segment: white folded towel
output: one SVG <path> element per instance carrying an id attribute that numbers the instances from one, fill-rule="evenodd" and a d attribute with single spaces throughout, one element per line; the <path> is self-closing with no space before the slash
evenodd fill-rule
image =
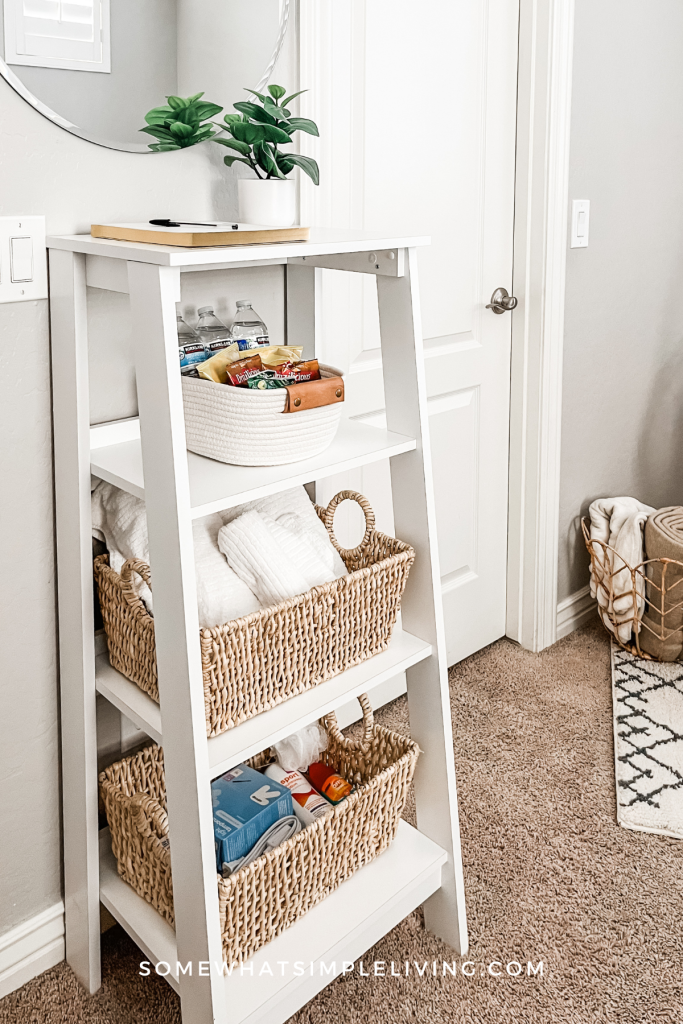
<path id="1" fill-rule="evenodd" d="M 218 548 L 218 534 L 222 527 L 248 511 L 254 510 L 279 521 L 287 530 L 287 544 L 295 544 L 302 536 L 314 551 L 328 573 L 323 580 L 318 573 L 300 578 L 316 580 L 302 589 L 344 575 L 347 570 L 335 549 L 304 488 L 300 486 L 220 513 L 216 513 L 193 522 L 199 627 L 210 628 L 259 610 L 261 604 L 255 591 L 235 573 Z M 93 534 L 108 546 L 109 564 L 118 573 L 128 558 L 137 558 L 149 563 L 149 551 L 145 502 L 107 482 L 94 479 L 91 500 Z M 153 610 L 152 593 L 143 580 L 134 576 L 134 589 L 152 614 Z"/>
<path id="2" fill-rule="evenodd" d="M 616 553 L 605 551 L 599 542 L 594 545 L 595 566 L 591 566 L 591 594 L 617 623 L 616 629 L 610 622 L 606 622 L 622 643 L 628 643 L 634 628 L 640 631 L 640 621 L 634 622 L 633 582 L 629 567 L 634 568 L 643 561 L 643 528 L 647 518 L 657 510 L 630 497 L 596 499 L 589 507 L 591 540 L 603 542 L 613 548 Z M 643 578 L 639 572 L 636 576 L 636 606 L 639 617 L 644 607 L 645 585 Z"/>
<path id="3" fill-rule="evenodd" d="M 317 514 L 313 505 L 303 485 L 290 490 L 252 501 L 220 513 L 223 523 L 227 524 L 249 511 L 255 511 L 276 520 L 290 530 L 304 534 L 319 553 L 319 557 L 329 564 L 336 578 L 346 574 L 347 570 L 342 559 L 332 544 L 327 530 Z"/>
<path id="4" fill-rule="evenodd" d="M 346 573 L 345 566 L 342 572 L 336 572 L 329 551 L 334 551 L 328 537 L 321 545 L 320 539 L 297 514 L 285 514 L 276 519 L 262 512 L 253 509 L 240 515 L 222 527 L 218 535 L 218 544 L 231 567 L 254 592 L 265 608 L 305 592 L 318 585 L 329 582 Z"/>
<path id="5" fill-rule="evenodd" d="M 149 564 L 149 552 L 145 506 L 142 500 L 105 481 L 93 479 L 91 494 L 92 531 L 94 536 L 105 543 L 109 554 L 109 566 L 119 574 L 124 562 L 130 558 L 141 559 Z M 142 599 L 151 614 L 153 610 L 152 592 L 140 577 L 133 575 L 133 590 Z"/>
<path id="6" fill-rule="evenodd" d="M 219 550 L 217 538 L 223 523 L 220 515 L 216 513 L 193 522 L 193 531 L 198 609 L 200 627 L 211 628 L 259 610 L 261 606 L 259 600 L 252 591 L 231 568 Z"/>

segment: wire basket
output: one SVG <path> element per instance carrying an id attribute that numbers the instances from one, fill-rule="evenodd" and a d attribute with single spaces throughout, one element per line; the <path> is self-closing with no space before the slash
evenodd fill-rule
<path id="1" fill-rule="evenodd" d="M 597 599 L 599 615 L 604 626 L 622 648 L 637 657 L 658 661 L 683 660 L 683 561 L 666 558 L 646 559 L 634 566 L 629 565 L 611 545 L 590 537 L 590 518 L 584 517 L 581 522 L 584 539 L 591 561 L 591 591 Z M 660 657 L 642 647 L 643 637 L 647 646 L 657 648 L 669 643 L 682 649 L 682 653 L 674 659 Z"/>

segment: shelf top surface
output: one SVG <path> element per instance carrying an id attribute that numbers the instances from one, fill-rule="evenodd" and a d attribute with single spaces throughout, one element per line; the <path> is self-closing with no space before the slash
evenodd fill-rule
<path id="1" fill-rule="evenodd" d="M 192 512 L 192 518 L 197 518 L 302 484 L 415 449 L 416 443 L 414 439 L 370 425 L 343 420 L 332 444 L 319 456 L 298 462 L 276 467 L 242 467 L 226 464 L 188 452 L 188 463 Z M 91 453 L 91 471 L 95 475 L 144 500 L 144 484 L 141 445 L 139 439 L 94 449 Z"/>
<path id="2" fill-rule="evenodd" d="M 90 234 L 51 236 L 46 239 L 47 248 L 63 250 L 164 266 L 183 267 L 246 263 L 270 259 L 281 259 L 284 263 L 288 258 L 359 252 L 377 249 L 405 248 L 430 244 L 430 236 L 410 236 L 394 232 L 374 232 L 355 230 L 311 228 L 309 241 L 302 242 L 267 243 L 255 245 L 190 248 L 158 244 L 131 242 L 94 238 Z"/>
<path id="3" fill-rule="evenodd" d="M 332 678 L 297 695 L 215 737 L 208 740 L 211 777 L 217 776 L 352 699 L 411 667 L 430 656 L 432 649 L 430 644 L 397 627 L 386 650 Z M 96 660 L 96 685 L 99 692 L 156 742 L 163 745 L 160 706 L 138 687 L 110 665 L 107 654 L 101 654 Z"/>

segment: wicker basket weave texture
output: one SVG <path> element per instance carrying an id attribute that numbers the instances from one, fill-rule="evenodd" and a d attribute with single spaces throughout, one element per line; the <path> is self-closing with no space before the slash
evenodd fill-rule
<path id="1" fill-rule="evenodd" d="M 326 817 L 226 879 L 218 877 L 220 920 L 224 958 L 228 964 L 240 963 L 289 927 L 359 869 L 385 850 L 395 837 L 420 750 L 412 740 L 375 725 L 367 695 L 360 696 L 364 717 L 364 736 L 358 743 L 347 739 L 339 731 L 333 713 L 323 720 L 330 740 L 323 759 L 358 788 Z M 173 925 L 174 917 L 163 769 L 163 751 L 154 745 L 106 769 L 99 778 L 120 876 Z M 255 768 L 268 762 L 270 755 L 266 752 L 250 761 Z"/>
<path id="2" fill-rule="evenodd" d="M 344 671 L 388 648 L 410 569 L 415 557 L 413 548 L 374 529 L 374 515 L 368 501 L 356 492 L 344 491 L 335 496 L 326 509 L 315 507 L 350 574 L 266 609 L 213 628 L 199 630 L 208 736 L 215 736 Z M 149 567 L 142 561 L 128 560 L 119 575 L 107 565 L 107 556 L 99 556 L 94 563 L 111 665 L 159 702 L 153 619 L 134 592 L 132 580 L 136 571 L 150 584 Z M 338 545 L 332 527 L 334 513 L 339 504 L 348 498 L 359 502 L 366 518 L 366 533 L 357 548 L 346 550 Z"/>

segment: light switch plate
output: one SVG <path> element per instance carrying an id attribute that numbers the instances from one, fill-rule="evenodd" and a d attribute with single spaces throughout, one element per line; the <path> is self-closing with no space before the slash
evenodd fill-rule
<path id="1" fill-rule="evenodd" d="M 590 205 L 590 200 L 573 200 L 572 205 L 571 236 L 570 248 L 588 247 L 589 231 Z"/>
<path id="2" fill-rule="evenodd" d="M 45 243 L 45 218 L 40 216 L 0 217 L 0 303 L 23 301 L 47 298 L 47 263 Z"/>

